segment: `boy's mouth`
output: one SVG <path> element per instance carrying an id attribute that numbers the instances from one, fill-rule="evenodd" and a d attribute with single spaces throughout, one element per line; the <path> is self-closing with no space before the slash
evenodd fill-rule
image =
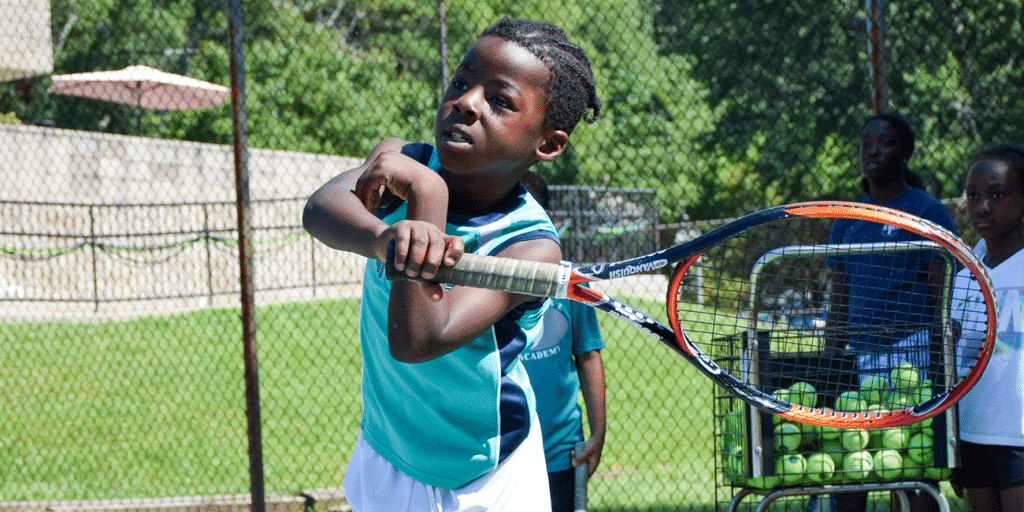
<path id="1" fill-rule="evenodd" d="M 451 129 L 446 132 L 447 137 L 451 142 L 458 143 L 472 144 L 472 138 L 463 132 L 459 130 L 455 129 Z"/>

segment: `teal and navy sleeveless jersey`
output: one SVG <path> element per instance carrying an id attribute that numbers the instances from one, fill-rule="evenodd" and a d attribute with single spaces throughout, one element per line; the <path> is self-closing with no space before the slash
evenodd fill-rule
<path id="1" fill-rule="evenodd" d="M 542 336 L 546 300 L 524 303 L 508 313 L 477 339 L 456 350 L 432 360 L 414 364 L 398 362 L 390 356 L 387 338 L 387 317 L 390 282 L 384 278 L 383 263 L 370 259 L 365 272 L 360 320 L 360 336 L 363 360 L 362 393 L 364 405 L 361 428 L 365 439 L 375 451 L 407 475 L 419 481 L 439 488 L 456 489 L 491 471 L 526 439 L 535 417 L 534 393 L 518 355 Z M 518 184 L 516 189 L 490 214 L 473 217 L 449 213 L 446 233 L 463 237 L 467 253 L 494 255 L 516 242 L 540 238 L 557 239 L 555 228 L 541 206 Z M 377 214 L 390 225 L 406 217 L 406 203 L 400 202 Z M 429 151 L 428 165 L 435 170 L 440 168 L 435 151 Z"/>

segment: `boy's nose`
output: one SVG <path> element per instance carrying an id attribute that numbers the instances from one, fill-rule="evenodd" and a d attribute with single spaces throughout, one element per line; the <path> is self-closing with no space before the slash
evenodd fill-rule
<path id="1" fill-rule="evenodd" d="M 471 89 L 464 94 L 455 102 L 454 107 L 457 111 L 463 114 L 474 118 L 479 117 L 480 112 L 479 107 L 479 102 L 483 94 L 477 89 Z"/>

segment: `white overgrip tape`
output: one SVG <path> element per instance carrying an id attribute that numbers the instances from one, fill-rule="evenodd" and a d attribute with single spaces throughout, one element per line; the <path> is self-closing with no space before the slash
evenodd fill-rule
<path id="1" fill-rule="evenodd" d="M 563 260 L 559 263 L 557 280 L 558 281 L 554 296 L 552 297 L 559 298 L 566 298 L 568 295 L 568 286 L 571 280 L 573 267 L 571 262 Z"/>

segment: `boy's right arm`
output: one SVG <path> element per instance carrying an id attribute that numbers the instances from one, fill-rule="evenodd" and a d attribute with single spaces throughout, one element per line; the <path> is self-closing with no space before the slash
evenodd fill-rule
<path id="1" fill-rule="evenodd" d="M 375 159 L 383 152 L 389 150 L 400 149 L 400 141 L 389 139 L 378 144 L 362 164 L 333 178 L 316 190 L 308 199 L 304 208 L 302 220 L 304 228 L 317 240 L 334 249 L 356 253 L 367 257 L 376 258 L 375 242 L 387 225 L 363 205 L 361 201 L 354 193 L 357 180 Z"/>
<path id="2" fill-rule="evenodd" d="M 444 264 L 453 265 L 462 254 L 461 238 L 444 235 L 447 209 L 447 188 L 440 176 L 408 155 L 416 146 L 395 138 L 380 142 L 362 165 L 337 176 L 316 190 L 308 199 L 303 212 L 303 226 L 313 236 L 327 246 L 384 261 L 391 243 L 395 243 L 396 267 L 413 275 L 421 273 L 430 278 L 444 259 Z M 389 194 L 408 201 L 410 219 L 389 225 L 375 215 L 375 210 Z"/>

